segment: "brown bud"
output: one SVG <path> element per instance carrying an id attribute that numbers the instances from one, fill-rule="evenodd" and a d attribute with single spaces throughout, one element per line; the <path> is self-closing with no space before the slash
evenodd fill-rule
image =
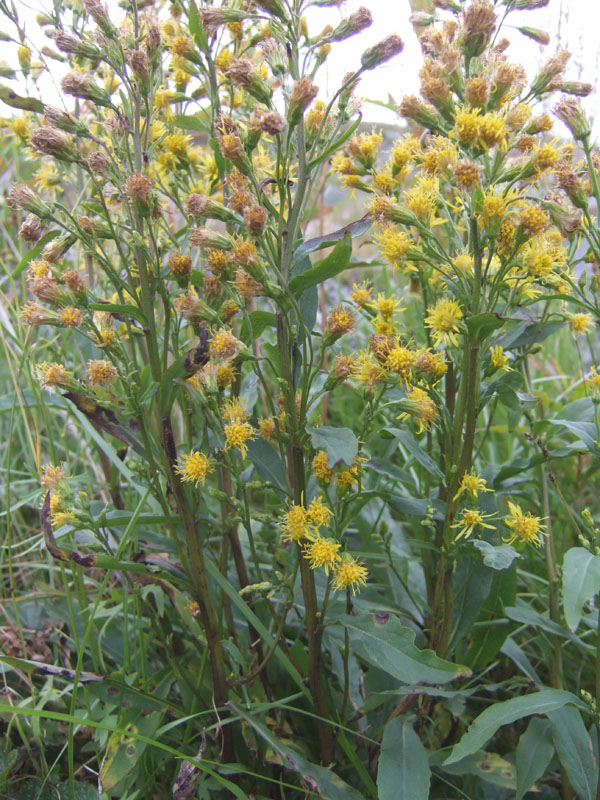
<path id="1" fill-rule="evenodd" d="M 144 83 L 148 83 L 152 76 L 152 68 L 149 57 L 145 51 L 141 49 L 136 49 L 131 53 L 130 60 L 131 66 L 137 78 Z"/>
<path id="2" fill-rule="evenodd" d="M 171 273 L 176 279 L 180 281 L 188 278 L 192 270 L 192 260 L 190 256 L 183 254 L 175 254 L 169 261 L 169 268 Z"/>
<path id="3" fill-rule="evenodd" d="M 32 131 L 30 138 L 30 143 L 36 151 L 44 154 L 53 156 L 61 160 L 72 162 L 80 159 L 71 137 L 63 131 L 49 126 L 44 126 Z"/>
<path id="4" fill-rule="evenodd" d="M 63 274 L 62 279 L 67 289 L 75 295 L 81 295 L 85 293 L 85 282 L 80 273 L 75 270 L 68 270 Z"/>
<path id="5" fill-rule="evenodd" d="M 482 53 L 490 42 L 496 26 L 496 14 L 492 5 L 488 0 L 476 0 L 464 11 L 463 22 L 463 50 L 468 57 L 477 57 Z"/>
<path id="6" fill-rule="evenodd" d="M 33 214 L 29 214 L 21 225 L 18 234 L 19 238 L 23 240 L 26 244 L 31 245 L 35 244 L 40 238 L 42 234 L 43 228 L 42 224 L 39 218 Z"/>
<path id="7" fill-rule="evenodd" d="M 366 70 L 372 70 L 380 64 L 387 61 L 396 55 L 402 52 L 404 45 L 402 40 L 399 36 L 392 34 L 372 47 L 364 51 L 361 57 L 361 61 L 362 67 Z"/>
<path id="8" fill-rule="evenodd" d="M 196 216 L 200 217 L 205 215 L 208 203 L 208 199 L 207 196 L 199 193 L 191 193 L 186 200 L 186 205 L 187 213 L 191 216 Z"/>
<path id="9" fill-rule="evenodd" d="M 394 349 L 395 345 L 394 339 L 392 337 L 381 335 L 373 335 L 370 340 L 369 347 L 377 361 L 384 364 L 390 352 Z"/>
<path id="10" fill-rule="evenodd" d="M 296 80 L 293 86 L 288 109 L 288 123 L 291 128 L 295 127 L 300 121 L 306 109 L 318 94 L 318 87 L 314 85 L 309 78 L 301 78 Z"/>
<path id="11" fill-rule="evenodd" d="M 132 198 L 137 206 L 148 208 L 152 191 L 152 181 L 147 177 L 139 173 L 135 173 L 125 180 L 125 193 Z"/>

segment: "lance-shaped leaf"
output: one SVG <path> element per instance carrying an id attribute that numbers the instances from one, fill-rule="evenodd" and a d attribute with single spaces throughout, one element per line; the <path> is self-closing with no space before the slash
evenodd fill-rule
<path id="1" fill-rule="evenodd" d="M 600 556 L 590 553 L 587 549 L 580 547 L 575 547 L 568 550 L 564 557 L 563 566 L 563 603 L 565 619 L 570 629 L 575 631 L 581 618 L 584 603 L 590 600 L 594 595 L 600 591 Z"/>
<path id="2" fill-rule="evenodd" d="M 396 616 L 367 614 L 357 617 L 345 617 L 342 621 L 349 633 L 351 645 L 355 654 L 368 664 L 382 670 L 403 683 L 445 683 L 460 677 L 467 677 L 472 673 L 468 667 L 448 662 L 438 657 L 433 650 L 419 650 L 414 643 L 416 635 L 414 631 L 404 626 Z"/>
<path id="3" fill-rule="evenodd" d="M 296 297 L 300 297 L 304 291 L 323 282 L 327 279 L 333 277 L 341 272 L 349 266 L 352 249 L 350 233 L 345 233 L 341 241 L 338 242 L 332 252 L 325 258 L 319 262 L 314 267 L 305 270 L 291 279 L 289 284 L 290 290 Z"/>

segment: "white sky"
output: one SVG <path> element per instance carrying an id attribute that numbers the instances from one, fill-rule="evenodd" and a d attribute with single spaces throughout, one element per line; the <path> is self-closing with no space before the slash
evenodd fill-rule
<path id="1" fill-rule="evenodd" d="M 404 52 L 392 61 L 365 75 L 356 94 L 386 103 L 390 94 L 397 102 L 406 94 L 418 93 L 418 73 L 421 61 L 420 48 L 409 20 L 410 8 L 408 0 L 347 0 L 340 8 L 311 8 L 307 14 L 310 34 L 315 35 L 328 23 L 334 25 L 363 4 L 372 12 L 373 22 L 371 27 L 359 35 L 334 45 L 329 59 L 319 73 L 317 81 L 323 96 L 332 93 L 339 85 L 345 73 L 359 65 L 362 51 L 391 33 L 398 33 L 405 42 Z M 524 25 L 545 29 L 552 36 L 552 42 L 545 49 L 512 28 L 503 28 L 504 34 L 513 42 L 512 59 L 523 64 L 531 78 L 541 63 L 554 54 L 558 46 L 568 48 L 573 54 L 566 73 L 567 78 L 586 80 L 597 86 L 600 73 L 600 51 L 597 38 L 600 19 L 600 0 L 550 0 L 548 7 L 535 11 L 514 12 L 509 18 L 511 26 Z M 46 3 L 33 0 L 13 0 L 27 33 L 37 47 L 54 44 L 44 36 L 35 20 L 35 15 Z M 52 61 L 54 81 L 46 74 L 39 82 L 41 99 L 56 105 L 62 105 L 57 87 L 60 76 L 67 70 L 65 65 Z M 395 114 L 372 103 L 366 103 L 363 110 L 365 122 L 394 123 L 397 118 Z M 16 62 L 15 47 L 2 41 L 2 58 L 13 66 Z M 595 92 L 583 102 L 591 116 L 598 100 Z M 123 13 L 115 0 L 109 0 L 108 5 L 115 20 Z M 25 88 L 21 81 L 5 81 L 20 91 L 25 94 Z M 10 115 L 11 110 L 1 104 L 0 115 Z M 0 29 L 7 30 L 7 25 L 3 20 Z"/>

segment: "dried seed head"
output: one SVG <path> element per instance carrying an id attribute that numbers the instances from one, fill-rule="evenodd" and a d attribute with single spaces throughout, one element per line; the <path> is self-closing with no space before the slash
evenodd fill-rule
<path id="1" fill-rule="evenodd" d="M 337 27 L 324 37 L 327 42 L 341 41 L 354 35 L 369 27 L 372 23 L 372 16 L 370 11 L 364 7 L 360 7 L 355 13 L 351 14 L 348 18 L 341 21 Z"/>
<path id="2" fill-rule="evenodd" d="M 208 35 L 212 36 L 220 26 L 233 22 L 242 22 L 246 17 L 246 12 L 241 9 L 214 7 L 200 7 L 199 14 L 203 28 Z"/>
<path id="3" fill-rule="evenodd" d="M 468 57 L 477 57 L 483 52 L 490 42 L 496 27 L 496 14 L 492 5 L 488 0 L 476 0 L 464 11 L 463 20 L 463 50 Z"/>
<path id="4" fill-rule="evenodd" d="M 49 312 L 46 308 L 37 303 L 29 302 L 20 309 L 20 316 L 26 324 L 33 325 L 50 324 L 55 322 L 56 316 L 53 312 Z"/>
<path id="5" fill-rule="evenodd" d="M 81 295 L 85 293 L 85 282 L 80 273 L 75 270 L 68 270 L 63 274 L 62 279 L 67 289 L 75 295 Z"/>
<path id="6" fill-rule="evenodd" d="M 586 97 L 592 92 L 593 88 L 592 84 L 578 81 L 563 81 L 559 87 L 561 92 L 581 97 Z"/>
<path id="7" fill-rule="evenodd" d="M 55 238 L 44 247 L 41 254 L 41 258 L 49 263 L 54 264 L 58 262 L 68 250 L 76 241 L 76 237 L 71 234 L 65 234 Z"/>
<path id="8" fill-rule="evenodd" d="M 301 78 L 296 80 L 292 88 L 288 110 L 288 123 L 291 128 L 299 123 L 306 109 L 318 94 L 318 87 L 314 85 L 309 78 Z"/>
<path id="9" fill-rule="evenodd" d="M 152 68 L 150 60 L 146 52 L 141 49 L 136 49 L 131 53 L 130 62 L 135 75 L 143 84 L 148 84 L 152 76 Z"/>
<path id="10" fill-rule="evenodd" d="M 482 166 L 475 162 L 465 159 L 458 162 L 454 169 L 454 173 L 459 189 L 469 191 L 480 185 L 482 172 Z"/>
<path id="11" fill-rule="evenodd" d="M 152 181 L 147 177 L 139 173 L 135 173 L 125 180 L 125 191 L 127 195 L 131 197 L 138 206 L 149 207 L 152 190 Z"/>
<path id="12" fill-rule="evenodd" d="M 192 229 L 190 237 L 190 241 L 192 245 L 198 245 L 204 248 L 212 248 L 222 250 L 231 250 L 233 246 L 231 240 L 228 236 L 221 234 L 214 230 L 206 227 L 201 227 Z"/>
<path id="13" fill-rule="evenodd" d="M 186 200 L 186 205 L 187 213 L 191 216 L 196 216 L 198 217 L 205 216 L 208 203 L 208 199 L 206 195 L 198 193 L 191 193 Z"/>
<path id="14" fill-rule="evenodd" d="M 203 290 L 208 300 L 215 301 L 219 299 L 223 291 L 223 286 L 220 280 L 215 276 L 205 276 L 203 283 Z"/>
<path id="15" fill-rule="evenodd" d="M 281 115 L 274 111 L 270 111 L 263 114 L 260 119 L 260 127 L 262 131 L 270 135 L 276 135 L 280 133 L 285 126 L 285 120 Z"/>
<path id="16" fill-rule="evenodd" d="M 240 296 L 247 298 L 257 297 L 264 294 L 262 285 L 243 269 L 237 269 L 235 276 L 234 285 Z"/>
<path id="17" fill-rule="evenodd" d="M 94 45 L 84 41 L 64 31 L 58 31 L 53 37 L 57 47 L 62 52 L 90 59 L 98 59 L 102 52 Z"/>
<path id="18" fill-rule="evenodd" d="M 265 209 L 257 205 L 253 205 L 244 209 L 243 215 L 245 224 L 249 231 L 254 235 L 260 235 L 264 230 L 267 220 L 267 213 Z"/>
<path id="19" fill-rule="evenodd" d="M 43 230 L 43 226 L 39 218 L 33 214 L 29 214 L 20 226 L 18 235 L 26 244 L 31 245 L 35 244 L 40 239 Z"/>
<path id="20" fill-rule="evenodd" d="M 101 0 L 84 0 L 84 6 L 87 12 L 94 20 L 100 29 L 108 36 L 115 36 L 117 32 L 115 28 L 110 21 L 106 7 L 102 4 Z"/>
<path id="21" fill-rule="evenodd" d="M 110 382 L 116 378 L 118 374 L 116 368 L 109 362 L 105 360 L 90 360 L 87 365 L 88 379 L 92 385 L 102 385 Z"/>
<path id="22" fill-rule="evenodd" d="M 73 142 L 72 138 L 65 132 L 59 129 L 48 126 L 44 126 L 32 131 L 30 138 L 30 143 L 35 150 L 40 153 L 53 156 L 61 160 L 71 162 L 79 160 L 79 156 Z"/>
<path id="23" fill-rule="evenodd" d="M 195 323 L 199 322 L 203 317 L 205 309 L 204 305 L 195 290 L 192 289 L 184 295 L 176 298 L 175 303 L 176 310 L 181 317 Z"/>
<path id="24" fill-rule="evenodd" d="M 169 268 L 172 275 L 178 280 L 183 280 L 188 278 L 192 270 L 192 260 L 190 256 L 183 254 L 175 254 L 169 261 Z"/>
<path id="25" fill-rule="evenodd" d="M 33 279 L 30 288 L 35 297 L 41 301 L 54 304 L 62 298 L 62 293 L 58 283 L 52 276 L 44 276 Z"/>
<path id="26" fill-rule="evenodd" d="M 91 172 L 97 174 L 104 176 L 108 175 L 111 165 L 110 157 L 105 153 L 101 151 L 94 151 L 88 155 L 86 162 Z"/>
<path id="27" fill-rule="evenodd" d="M 392 337 L 383 335 L 373 335 L 370 340 L 369 347 L 374 356 L 379 363 L 385 363 L 390 352 L 395 348 L 396 344 Z"/>

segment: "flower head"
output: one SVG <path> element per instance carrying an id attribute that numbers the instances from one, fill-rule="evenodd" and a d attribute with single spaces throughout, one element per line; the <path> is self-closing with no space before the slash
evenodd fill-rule
<path id="1" fill-rule="evenodd" d="M 486 480 L 482 478 L 472 469 L 470 473 L 465 472 L 463 476 L 457 493 L 452 500 L 456 500 L 464 492 L 468 493 L 473 499 L 477 498 L 480 491 L 488 492 L 493 490 L 486 487 Z"/>
<path id="2" fill-rule="evenodd" d="M 212 462 L 206 455 L 199 451 L 190 450 L 190 453 L 180 458 L 178 465 L 175 470 L 183 482 L 191 482 L 197 487 L 200 482 L 204 485 L 207 476 L 214 472 L 214 467 Z"/>
<path id="3" fill-rule="evenodd" d="M 425 430 L 429 431 L 432 423 L 434 423 L 438 415 L 435 404 L 429 396 L 426 391 L 418 387 L 413 387 L 408 393 L 405 400 L 400 401 L 399 405 L 404 410 L 397 418 L 406 421 L 411 417 L 417 422 L 419 434 Z"/>
<path id="4" fill-rule="evenodd" d="M 326 451 L 322 450 L 316 454 L 312 461 L 312 466 L 313 472 L 316 478 L 326 484 L 330 483 L 334 471 L 328 467 L 328 457 Z"/>
<path id="5" fill-rule="evenodd" d="M 503 349 L 500 345 L 490 347 L 490 365 L 493 370 L 509 371 L 512 369 L 509 365 L 510 357 L 503 352 Z"/>
<path id="6" fill-rule="evenodd" d="M 580 312 L 569 316 L 569 325 L 574 336 L 577 337 L 588 332 L 593 325 L 592 315 L 587 313 Z"/>
<path id="7" fill-rule="evenodd" d="M 247 422 L 232 422 L 224 426 L 224 430 L 226 439 L 225 450 L 229 450 L 233 447 L 237 448 L 241 453 L 243 458 L 246 458 L 248 449 L 246 442 L 257 437 L 257 431 Z"/>
<path id="8" fill-rule="evenodd" d="M 328 525 L 333 514 L 330 509 L 325 506 L 321 498 L 314 498 L 310 504 L 307 511 L 310 520 L 316 527 L 324 527 Z"/>
<path id="9" fill-rule="evenodd" d="M 318 567 L 323 567 L 326 575 L 329 575 L 329 570 L 334 567 L 341 559 L 338 551 L 342 545 L 330 538 L 324 538 L 320 536 L 311 537 L 309 543 L 305 545 L 303 552 L 304 556 L 309 562 L 310 568 L 314 570 Z"/>
<path id="10" fill-rule="evenodd" d="M 503 539 L 504 543 L 511 544 L 517 540 L 533 543 L 537 547 L 541 546 L 542 536 L 547 535 L 543 529 L 545 526 L 541 525 L 541 518 L 531 515 L 531 513 L 524 514 L 520 506 L 509 501 L 508 504 L 511 515 L 504 520 L 509 529 L 509 536 Z"/>
<path id="11" fill-rule="evenodd" d="M 343 554 L 340 562 L 335 569 L 333 580 L 334 590 L 351 589 L 354 596 L 357 590 L 362 586 L 366 585 L 366 581 L 368 576 L 368 572 L 361 562 L 347 554 Z"/>
<path id="12" fill-rule="evenodd" d="M 293 541 L 297 542 L 306 537 L 313 532 L 313 527 L 309 519 L 308 513 L 303 505 L 295 504 L 290 504 L 288 511 L 283 515 L 283 519 L 279 523 L 282 533 L 281 537 L 283 541 Z"/>
<path id="13" fill-rule="evenodd" d="M 428 309 L 428 315 L 425 319 L 425 323 L 432 331 L 432 335 L 436 345 L 441 345 L 446 346 L 451 345 L 458 346 L 458 339 L 457 334 L 459 330 L 457 322 L 463 318 L 463 313 L 460 305 L 457 301 L 445 297 L 438 300 L 434 306 Z"/>
<path id="14" fill-rule="evenodd" d="M 474 509 L 463 509 L 461 518 L 450 527 L 461 529 L 455 538 L 455 541 L 463 537 L 468 538 L 477 526 L 495 531 L 495 526 L 486 523 L 484 520 L 495 516 L 495 514 L 482 514 L 478 511 Z"/>

